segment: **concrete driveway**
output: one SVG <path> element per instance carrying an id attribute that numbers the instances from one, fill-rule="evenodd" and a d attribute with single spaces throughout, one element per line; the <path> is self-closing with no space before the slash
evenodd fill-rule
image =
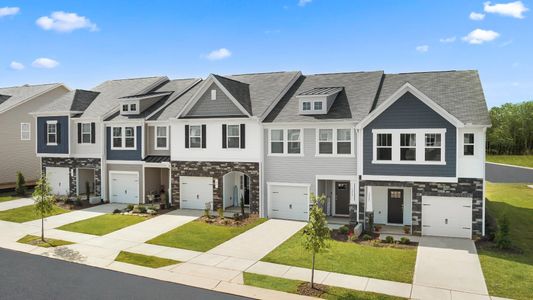
<path id="1" fill-rule="evenodd" d="M 413 284 L 414 284 L 413 291 L 418 286 L 422 288 L 429 287 L 447 290 L 452 296 L 454 292 L 470 293 L 480 295 L 488 295 L 488 291 L 486 285 L 475 246 L 473 240 L 455 238 L 433 237 L 422 237 L 420 241 L 418 249 Z"/>

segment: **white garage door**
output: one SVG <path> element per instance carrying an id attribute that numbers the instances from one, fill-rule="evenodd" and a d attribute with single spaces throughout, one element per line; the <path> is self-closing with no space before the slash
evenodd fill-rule
<path id="1" fill-rule="evenodd" d="M 269 217 L 274 218 L 308 221 L 309 203 L 308 186 L 286 185 L 278 185 L 272 184 L 268 185 L 269 193 Z"/>
<path id="2" fill-rule="evenodd" d="M 128 172 L 120 173 L 110 172 L 109 176 L 110 198 L 110 202 L 115 203 L 120 203 L 139 204 L 139 174 L 136 172 Z"/>
<path id="3" fill-rule="evenodd" d="M 212 177 L 200 177 L 184 176 L 180 176 L 180 208 L 189 209 L 205 209 L 207 202 L 212 206 L 213 196 L 213 181 Z"/>
<path id="4" fill-rule="evenodd" d="M 69 168 L 53 167 L 46 167 L 46 175 L 54 195 L 69 195 Z"/>
<path id="5" fill-rule="evenodd" d="M 472 214 L 472 198 L 462 197 L 450 197 L 422 196 L 422 235 L 441 236 L 450 237 L 471 238 Z"/>

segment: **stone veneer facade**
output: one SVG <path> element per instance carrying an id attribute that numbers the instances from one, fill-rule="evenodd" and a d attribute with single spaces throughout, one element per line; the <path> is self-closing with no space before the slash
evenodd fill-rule
<path id="1" fill-rule="evenodd" d="M 77 193 L 77 174 L 76 169 L 81 168 L 89 168 L 95 170 L 95 196 L 101 197 L 101 160 L 98 158 L 67 158 L 47 157 L 43 157 L 41 167 L 42 165 L 42 173 L 45 174 L 46 172 L 46 167 L 64 167 L 69 168 L 69 186 L 70 196 L 75 196 Z"/>
<path id="2" fill-rule="evenodd" d="M 478 236 L 482 236 L 483 218 L 483 179 L 473 178 L 459 178 L 457 183 L 421 182 L 403 182 L 381 181 L 360 181 L 359 190 L 359 220 L 364 220 L 365 227 L 368 226 L 369 218 L 369 213 L 365 213 L 365 186 L 412 187 L 412 233 L 415 235 L 421 235 L 422 217 L 422 196 L 438 196 L 461 197 L 472 197 L 472 237 Z M 358 211 L 352 207 L 351 207 L 351 212 Z"/>
<path id="3" fill-rule="evenodd" d="M 174 203 L 179 207 L 180 199 L 180 191 L 179 176 L 186 176 L 213 177 L 213 179 L 218 179 L 218 189 L 213 184 L 213 206 L 214 210 L 223 207 L 223 176 L 228 173 L 234 171 L 241 172 L 249 176 L 250 180 L 250 212 L 255 213 L 259 213 L 259 196 L 260 176 L 259 163 L 253 162 L 211 162 L 189 161 L 171 161 L 172 192 L 172 198 Z"/>

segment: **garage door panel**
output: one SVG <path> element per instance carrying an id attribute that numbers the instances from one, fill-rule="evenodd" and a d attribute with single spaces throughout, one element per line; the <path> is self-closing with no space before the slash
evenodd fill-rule
<path id="1" fill-rule="evenodd" d="M 115 203 L 123 203 L 136 204 L 140 203 L 139 194 L 139 173 L 111 173 L 109 178 L 110 182 L 110 202 Z"/>
<path id="2" fill-rule="evenodd" d="M 308 197 L 308 186 L 276 185 L 269 185 L 270 210 L 269 217 L 274 218 L 298 220 L 307 221 L 308 219 L 309 204 Z"/>
<path id="3" fill-rule="evenodd" d="M 472 198 L 464 197 L 450 197 L 422 196 L 422 235 L 444 236 L 451 237 L 471 238 L 472 214 Z"/>
<path id="4" fill-rule="evenodd" d="M 59 167 L 46 167 L 46 176 L 51 187 L 53 195 L 68 195 L 70 188 L 70 172 L 69 168 Z"/>
<path id="5" fill-rule="evenodd" d="M 213 181 L 212 177 L 180 176 L 180 199 L 181 203 L 179 207 L 187 209 L 205 209 L 206 203 L 212 203 L 213 199 Z"/>

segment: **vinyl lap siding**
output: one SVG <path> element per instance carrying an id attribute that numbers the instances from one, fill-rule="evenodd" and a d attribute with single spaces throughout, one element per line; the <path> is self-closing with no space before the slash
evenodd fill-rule
<path id="1" fill-rule="evenodd" d="M 206 116 L 242 116 L 243 114 L 239 109 L 218 86 L 214 82 L 200 98 L 197 102 L 192 108 L 187 115 L 191 117 Z M 216 100 L 211 100 L 211 90 L 216 90 Z"/>
<path id="2" fill-rule="evenodd" d="M 111 127 L 106 127 L 106 136 L 107 160 L 142 160 L 142 131 L 141 126 L 136 126 L 136 150 L 112 150 L 111 147 L 112 143 L 111 136 Z"/>
<path id="3" fill-rule="evenodd" d="M 37 143 L 37 152 L 41 154 L 69 154 L 69 120 L 68 116 L 55 116 L 51 117 L 37 117 L 37 134 L 38 138 Z M 57 121 L 57 127 L 59 131 L 58 140 L 57 145 L 47 145 L 47 121 Z"/>

